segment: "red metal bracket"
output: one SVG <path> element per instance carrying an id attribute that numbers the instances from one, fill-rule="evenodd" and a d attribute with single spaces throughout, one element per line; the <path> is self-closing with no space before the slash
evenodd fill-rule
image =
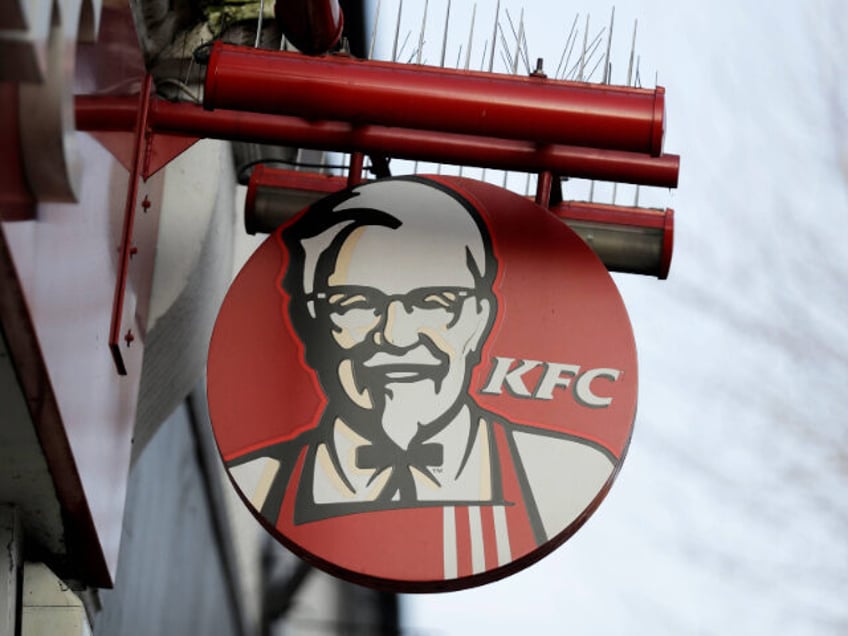
<path id="1" fill-rule="evenodd" d="M 119 257 L 109 338 L 109 346 L 119 375 L 127 375 L 127 369 L 124 359 L 124 348 L 130 348 L 136 336 L 132 330 L 132 315 L 126 317 L 126 287 L 132 247 L 132 239 L 138 192 L 138 183 L 141 178 L 147 150 L 148 133 L 147 122 L 151 94 L 152 76 L 146 75 L 139 98 L 133 141 L 133 161 L 130 170 L 123 224 L 119 249 Z"/>
<path id="2" fill-rule="evenodd" d="M 76 96 L 76 129 L 89 133 L 115 157 L 128 171 L 132 171 L 135 159 L 134 130 L 139 114 L 139 98 L 129 97 Z M 147 100 L 146 142 L 143 148 L 144 152 L 141 175 L 144 180 L 148 179 L 201 138 L 196 135 L 186 134 L 175 131 L 159 131 L 156 127 L 155 114 L 159 100 L 153 96 Z"/>
<path id="3" fill-rule="evenodd" d="M 148 179 L 198 141 L 200 137 L 175 134 L 159 134 L 151 127 L 148 148 L 145 160 L 143 178 Z"/>
<path id="4" fill-rule="evenodd" d="M 361 152 L 352 152 L 350 158 L 350 163 L 347 182 L 349 188 L 362 182 L 362 173 L 364 162 L 364 154 Z"/>
<path id="5" fill-rule="evenodd" d="M 140 205 L 145 213 L 151 204 L 147 196 L 138 204 L 139 180 L 145 182 L 162 168 L 196 142 L 200 137 L 173 133 L 156 134 L 151 119 L 151 109 L 155 101 L 151 76 L 147 74 L 142 85 L 142 91 L 136 99 L 127 99 L 120 102 L 120 107 L 109 112 L 95 113 L 93 118 L 97 123 L 86 120 L 85 113 L 77 121 L 77 129 L 89 131 L 129 172 L 129 176 L 120 245 L 109 337 L 109 347 L 119 375 L 127 375 L 125 356 L 139 337 L 133 330 L 135 304 L 127 300 L 127 284 L 132 256 L 136 253 L 133 244 L 133 232 L 137 209 Z"/>
<path id="6" fill-rule="evenodd" d="M 538 175 L 537 188 L 535 199 L 536 204 L 546 208 L 549 207 L 553 176 L 550 171 L 543 171 Z"/>

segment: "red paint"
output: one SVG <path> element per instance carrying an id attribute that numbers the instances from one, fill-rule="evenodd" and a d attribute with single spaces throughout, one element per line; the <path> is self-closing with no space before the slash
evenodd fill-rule
<path id="1" fill-rule="evenodd" d="M 549 207 L 552 183 L 552 176 L 551 172 L 546 170 L 542 172 L 538 175 L 536 196 L 535 197 L 535 203 L 540 206 L 545 208 Z"/>
<path id="2" fill-rule="evenodd" d="M 124 305 L 130 259 L 130 254 L 135 216 L 139 180 L 142 175 L 143 164 L 147 153 L 143 151 L 146 135 L 147 117 L 152 84 L 152 76 L 146 75 L 138 101 L 138 116 L 135 126 L 133 154 L 134 160 L 129 176 L 121 237 L 118 272 L 115 287 L 111 324 L 109 334 L 109 346 L 119 375 L 127 375 L 127 366 L 125 362 L 121 342 L 121 333 L 126 322 Z M 127 336 L 126 347 L 131 341 Z"/>
<path id="3" fill-rule="evenodd" d="M 364 155 L 360 152 L 351 153 L 349 171 L 347 181 L 347 186 L 350 187 L 358 184 L 362 182 L 362 173 L 364 162 Z"/>
<path id="4" fill-rule="evenodd" d="M 525 77 L 362 60 L 343 56 L 312 58 L 297 54 L 228 45 L 218 41 L 212 48 L 205 81 L 204 106 L 209 109 L 224 108 L 304 117 L 314 120 L 340 120 L 356 125 L 377 125 L 495 137 L 542 143 L 564 144 L 644 153 L 659 157 L 662 151 L 665 90 L 661 86 L 653 90 L 558 81 L 536 77 Z"/>
<path id="5" fill-rule="evenodd" d="M 147 149 L 144 165 L 143 178 L 146 179 L 156 173 L 198 141 L 199 137 L 185 135 L 163 134 L 156 134 L 151 131 L 148 151 Z"/>
<path id="6" fill-rule="evenodd" d="M 357 152 L 417 160 L 531 172 L 548 170 L 557 175 L 673 188 L 677 186 L 680 158 L 676 155 L 651 156 L 646 154 L 554 144 L 539 145 L 533 142 L 452 133 L 377 126 L 359 126 L 337 121 L 312 121 L 301 118 L 225 110 L 206 111 L 194 104 L 169 102 L 155 98 L 151 102 L 149 120 L 154 132 L 285 145 L 342 152 Z M 136 99 L 123 97 L 77 96 L 76 101 L 77 126 L 82 131 L 132 131 L 138 104 Z"/>
<path id="7" fill-rule="evenodd" d="M 514 504 L 506 507 L 506 514 L 508 525 L 510 529 L 510 540 L 513 560 L 519 559 L 523 556 L 530 553 L 537 547 L 535 539 L 524 508 L 521 504 L 523 500 L 519 487 L 514 465 L 510 463 L 504 466 L 503 482 L 504 486 L 504 497 L 506 501 Z M 495 427 L 495 442 L 501 453 L 510 453 L 504 429 L 500 427 Z"/>
<path id="8" fill-rule="evenodd" d="M 275 526 L 276 536 L 282 539 L 284 544 L 305 559 L 325 569 L 344 575 L 348 578 L 372 585 L 379 584 L 373 577 L 366 574 L 374 569 L 374 564 L 394 563 L 409 579 L 442 583 L 442 550 L 441 535 L 442 529 L 441 508 L 416 509 L 399 511 L 380 511 L 365 513 L 370 519 L 370 523 L 362 523 L 362 519 L 352 516 L 343 516 L 296 526 L 292 521 L 294 514 L 294 486 L 291 486 L 285 497 Z M 409 538 L 421 535 L 438 539 L 416 542 L 413 555 L 409 550 Z M 300 477 L 305 453 L 298 460 L 294 476 Z"/>
<path id="9" fill-rule="evenodd" d="M 276 188 L 288 190 L 305 191 L 327 194 L 339 191 L 347 187 L 347 178 L 326 174 L 285 169 L 272 168 L 264 164 L 259 164 L 253 170 L 247 187 L 246 206 L 254 207 L 258 188 Z"/>
<path id="10" fill-rule="evenodd" d="M 483 537 L 485 564 L 486 570 L 492 570 L 498 567 L 497 558 L 497 552 L 496 537 L 494 525 L 494 516 L 492 507 L 486 506 L 479 506 Z"/>
<path id="11" fill-rule="evenodd" d="M 456 506 L 454 509 L 455 520 L 457 555 L 457 572 L 460 577 L 469 577 L 472 573 L 471 545 L 469 513 L 468 506 Z"/>

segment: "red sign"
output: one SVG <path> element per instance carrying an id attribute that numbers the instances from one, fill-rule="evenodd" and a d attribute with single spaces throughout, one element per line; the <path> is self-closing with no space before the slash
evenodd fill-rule
<path id="1" fill-rule="evenodd" d="M 498 579 L 533 563 L 569 538 L 599 505 L 621 466 L 632 432 L 637 392 L 637 364 L 632 332 L 623 303 L 603 264 L 578 236 L 552 214 L 521 196 L 485 183 L 453 176 L 392 178 L 364 184 L 322 199 L 276 231 L 253 255 L 234 282 L 221 308 L 210 346 L 208 366 L 208 403 L 219 448 L 235 486 L 257 517 L 283 544 L 319 567 L 350 580 L 399 591 L 455 590 Z"/>

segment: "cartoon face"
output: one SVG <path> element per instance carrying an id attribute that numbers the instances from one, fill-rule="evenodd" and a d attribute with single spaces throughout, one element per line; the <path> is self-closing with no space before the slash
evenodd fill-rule
<path id="1" fill-rule="evenodd" d="M 480 282 L 487 246 L 469 211 L 453 198 L 435 188 L 422 186 L 422 201 L 401 211 L 388 210 L 399 222 L 392 225 L 362 224 L 343 234 L 335 228 L 336 243 L 325 250 L 329 257 L 312 256 L 317 265 L 311 291 L 303 297 L 314 315 L 315 323 L 310 347 L 320 347 L 322 352 L 316 368 L 325 386 L 339 386 L 346 401 L 378 418 L 385 433 L 403 449 L 422 430 L 454 414 L 467 390 L 472 370 L 489 327 L 492 314 L 491 289 Z M 386 203 L 373 198 L 366 188 L 361 196 L 336 208 L 363 206 L 374 209 Z M 443 229 L 433 226 L 438 218 L 442 224 L 445 218 L 451 219 L 456 231 L 446 235 Z"/>
<path id="2" fill-rule="evenodd" d="M 473 277 L 464 261 L 464 251 L 451 244 L 433 247 L 429 256 L 454 261 L 454 275 L 428 278 L 426 267 L 416 266 L 415 247 L 407 243 L 403 228 L 362 227 L 351 234 L 340 251 L 335 268 L 317 302 L 317 310 L 325 313 L 333 341 L 341 349 L 336 372 L 348 398 L 365 408 L 373 408 L 381 412 L 384 429 L 401 447 L 405 447 L 420 427 L 429 425 L 451 410 L 468 385 L 471 354 L 477 350 L 490 310 L 488 300 L 477 297 Z M 401 264 L 390 254 L 404 254 Z"/>

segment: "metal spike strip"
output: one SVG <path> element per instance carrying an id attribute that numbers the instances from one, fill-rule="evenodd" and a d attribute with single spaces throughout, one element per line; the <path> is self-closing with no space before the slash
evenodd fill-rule
<path id="1" fill-rule="evenodd" d="M 591 82 L 600 67 L 602 70 L 599 83 L 612 84 L 613 67 L 611 59 L 615 20 L 615 5 L 610 10 L 609 25 L 591 37 L 590 15 L 586 14 L 582 46 L 578 59 L 571 63 L 580 30 L 577 26 L 581 16 L 576 13 L 570 26 L 553 79 Z M 526 71 L 530 73 L 528 45 L 522 8 L 517 23 L 506 7 L 501 16 L 501 1 L 496 2 L 491 40 L 485 40 L 480 62 L 480 71 L 494 72 L 494 58 L 497 54 L 507 73 L 517 74 L 519 64 L 523 64 Z M 470 70 L 474 46 L 477 6 L 476 1 L 472 7 L 467 43 L 458 45 L 455 67 Z M 635 51 L 639 20 L 634 20 L 626 82 L 627 86 L 641 86 L 640 57 Z M 412 32 L 408 31 L 401 43 L 400 36 L 403 14 L 403 0 L 399 0 L 392 51 L 392 61 L 403 60 Z M 429 0 L 425 0 L 417 46 L 406 59 L 407 63 L 425 64 L 426 26 L 429 9 Z M 452 6 L 450 0 L 446 1 L 441 47 L 439 54 L 439 67 L 445 67 Z M 377 0 L 368 58 L 373 60 L 380 17 L 382 0 Z M 525 194 L 530 193 L 532 176 L 529 172 L 525 179 Z M 616 202 L 618 183 L 612 185 L 612 203 Z M 593 200 L 595 185 L 593 180 L 590 184 L 589 200 Z M 634 205 L 638 205 L 640 187 L 636 185 Z M 504 170 L 503 183 L 505 188 L 509 180 L 509 173 Z M 504 24 L 504 16 L 512 39 L 511 45 Z M 606 48 L 600 49 L 604 34 L 606 34 Z M 443 167 L 440 163 L 435 169 L 440 173 Z M 464 166 L 459 166 L 459 175 L 463 172 Z M 485 167 L 480 178 L 485 179 Z M 415 162 L 414 171 L 418 170 L 418 162 Z M 281 39 L 281 50 L 286 43 Z"/>

